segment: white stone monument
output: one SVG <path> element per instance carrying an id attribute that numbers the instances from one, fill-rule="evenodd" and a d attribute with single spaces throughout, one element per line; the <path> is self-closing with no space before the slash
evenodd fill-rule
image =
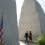
<path id="1" fill-rule="evenodd" d="M 24 35 L 27 30 L 29 32 L 31 29 L 33 36 L 33 40 L 37 38 L 35 37 L 38 37 L 41 33 L 40 21 L 38 12 L 37 11 L 35 6 L 36 6 L 35 0 L 24 0 L 24 2 L 21 12 L 20 20 L 19 25 L 20 25 L 19 28 L 19 40 L 24 40 L 24 38 L 25 40 Z M 38 9 L 38 6 L 37 7 Z"/>
<path id="2" fill-rule="evenodd" d="M 4 45 L 19 45 L 18 40 L 18 32 L 17 21 L 16 8 L 16 4 L 15 0 L 0 0 L 0 18 L 1 20 L 1 16 L 3 12 L 3 17 L 4 29 L 5 30 L 4 33 Z"/>

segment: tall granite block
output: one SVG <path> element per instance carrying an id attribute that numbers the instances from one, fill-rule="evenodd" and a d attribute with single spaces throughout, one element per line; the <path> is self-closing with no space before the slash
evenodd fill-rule
<path id="1" fill-rule="evenodd" d="M 4 29 L 4 37 L 3 35 L 4 39 L 3 37 L 4 43 L 4 45 L 19 45 L 18 40 L 18 34 L 17 21 L 16 8 L 16 4 L 15 0 L 0 0 L 0 21 L 3 14 L 3 19 L 4 27 L 3 25 Z"/>
<path id="2" fill-rule="evenodd" d="M 24 35 L 26 31 L 29 31 L 27 32 L 32 31 L 33 36 L 33 40 L 37 39 L 35 38 L 37 37 L 42 34 L 41 33 L 40 20 L 39 15 L 36 8 L 36 1 L 34 0 L 24 0 L 24 3 L 22 7 L 20 19 L 19 26 L 19 40 L 24 40 L 24 38 L 25 40 Z M 37 8 L 38 8 L 38 7 L 37 6 Z"/>

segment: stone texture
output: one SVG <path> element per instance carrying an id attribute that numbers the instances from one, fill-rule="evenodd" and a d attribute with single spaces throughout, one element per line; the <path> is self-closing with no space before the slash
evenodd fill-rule
<path id="1" fill-rule="evenodd" d="M 16 8 L 16 4 L 14 0 L 0 0 L 0 20 L 3 12 L 3 16 L 4 28 L 5 32 L 4 30 L 4 45 L 19 45 L 18 40 L 18 34 L 17 21 Z"/>
<path id="2" fill-rule="evenodd" d="M 24 40 L 24 38 L 25 40 L 24 35 L 27 30 L 29 32 L 31 29 L 33 36 L 33 40 L 35 40 L 37 36 L 39 36 L 41 33 L 40 21 L 39 14 L 36 8 L 36 3 L 38 3 L 34 0 L 24 0 L 24 2 L 21 12 L 20 22 L 19 25 L 20 23 L 19 30 L 19 38 L 20 40 Z M 39 8 L 38 5 L 37 8 Z"/>

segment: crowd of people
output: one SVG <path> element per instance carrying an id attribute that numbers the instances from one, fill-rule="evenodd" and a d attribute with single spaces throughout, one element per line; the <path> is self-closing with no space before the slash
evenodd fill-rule
<path id="1" fill-rule="evenodd" d="M 28 42 L 28 41 L 32 42 L 32 32 L 30 30 L 28 34 L 28 30 L 27 32 L 25 32 L 24 38 L 25 36 L 25 41 Z"/>

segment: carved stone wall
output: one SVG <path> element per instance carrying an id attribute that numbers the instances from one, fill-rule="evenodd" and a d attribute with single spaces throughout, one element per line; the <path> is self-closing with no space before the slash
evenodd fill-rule
<path id="1" fill-rule="evenodd" d="M 20 22 L 19 25 L 20 25 L 19 28 L 19 40 L 24 40 L 24 38 L 25 40 L 24 35 L 27 30 L 29 32 L 31 30 L 33 35 L 33 39 L 37 39 L 35 38 L 41 34 L 41 30 L 40 23 L 39 15 L 36 9 L 36 3 L 35 2 L 37 1 L 31 0 L 24 0 L 24 2 L 21 12 Z"/>

